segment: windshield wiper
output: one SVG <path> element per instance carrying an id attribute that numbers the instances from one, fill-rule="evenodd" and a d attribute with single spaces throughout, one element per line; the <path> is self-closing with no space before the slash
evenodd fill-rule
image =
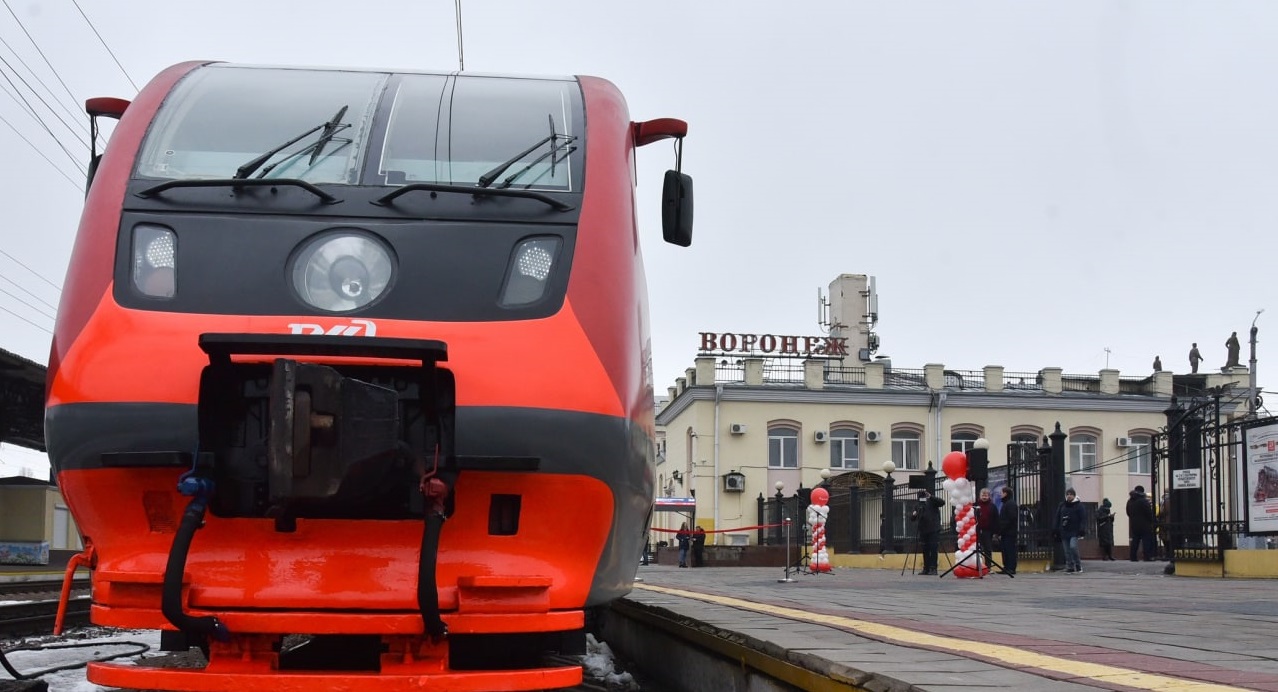
<path id="1" fill-rule="evenodd" d="M 520 170 L 504 179 L 501 184 L 497 185 L 497 189 L 508 189 L 514 181 L 520 178 L 548 157 L 552 157 L 550 163 L 549 172 L 553 177 L 556 164 L 565 159 L 576 151 L 576 147 L 568 147 L 576 137 L 567 137 L 563 143 L 553 146 L 551 150 L 543 154 Z M 544 172 L 524 187 L 529 187 L 547 173 Z M 562 157 L 556 155 L 566 148 Z"/>
<path id="2" fill-rule="evenodd" d="M 575 136 L 561 135 L 555 132 L 553 117 L 548 113 L 548 119 L 551 131 L 550 135 L 538 141 L 527 149 L 484 174 L 478 180 L 478 187 L 489 188 L 497 178 L 510 167 L 524 158 L 543 145 L 552 142 L 550 156 L 567 144 L 575 140 Z M 565 142 L 557 146 L 552 143 L 561 137 Z M 517 178 L 529 169 L 526 168 L 511 178 Z M 542 155 L 534 164 L 544 159 L 546 155 Z"/>
<path id="3" fill-rule="evenodd" d="M 323 131 L 318 139 L 313 146 L 313 150 L 307 165 L 313 166 L 321 155 L 324 148 L 337 132 L 350 126 L 340 122 L 348 109 L 348 105 L 344 105 L 330 121 L 325 123 Z"/>
<path id="4" fill-rule="evenodd" d="M 325 143 L 331 138 L 332 132 L 336 132 L 339 128 L 341 118 L 347 110 L 347 106 L 342 106 L 333 119 L 309 129 L 296 137 L 282 144 L 267 151 L 239 167 L 233 177 L 235 179 L 245 179 L 259 168 L 272 157 L 310 135 L 321 130 L 325 132 L 317 143 Z"/>

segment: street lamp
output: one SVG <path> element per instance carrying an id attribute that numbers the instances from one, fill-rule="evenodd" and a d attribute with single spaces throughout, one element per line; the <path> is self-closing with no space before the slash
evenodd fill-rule
<path id="1" fill-rule="evenodd" d="M 883 488 L 881 530 L 880 549 L 881 553 L 894 553 L 893 539 L 894 535 L 892 516 L 893 512 L 893 498 L 895 481 L 891 474 L 897 469 L 894 462 L 889 460 L 882 463 L 882 469 L 886 473 Z"/>
<path id="2" fill-rule="evenodd" d="M 988 451 L 990 446 L 987 439 L 981 437 L 973 442 L 973 446 L 968 453 L 968 479 L 974 483 L 978 492 L 986 487 L 988 476 L 988 468 L 989 462 Z"/>
<path id="3" fill-rule="evenodd" d="M 777 581 L 785 583 L 794 582 L 789 578 L 790 560 L 790 518 L 785 516 L 783 500 L 783 490 L 786 484 L 782 481 L 778 480 L 775 484 L 776 492 L 775 496 L 777 508 L 777 516 L 776 523 L 780 525 L 785 539 L 784 545 L 785 549 L 783 566 L 785 574 L 784 578 Z"/>

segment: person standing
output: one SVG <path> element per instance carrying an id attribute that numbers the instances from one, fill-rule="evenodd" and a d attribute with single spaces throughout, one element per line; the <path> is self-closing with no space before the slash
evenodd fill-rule
<path id="1" fill-rule="evenodd" d="M 1188 355 L 1191 367 L 1191 373 L 1197 373 L 1199 364 L 1203 359 L 1199 352 L 1196 342 L 1192 344 L 1191 349 Z"/>
<path id="2" fill-rule="evenodd" d="M 692 547 L 693 567 L 700 567 L 704 566 L 704 548 L 706 537 L 705 530 L 699 525 L 693 530 L 692 539 Z"/>
<path id="3" fill-rule="evenodd" d="M 1097 536 L 1102 552 L 1102 559 L 1108 561 L 1115 560 L 1112 554 L 1114 538 L 1114 528 L 1115 516 L 1112 510 L 1112 504 L 1108 498 L 1104 498 L 1100 506 L 1096 511 Z"/>
<path id="4" fill-rule="evenodd" d="M 920 489 L 917 494 L 917 506 L 911 515 L 917 524 L 917 529 L 922 548 L 924 568 L 920 575 L 938 575 L 938 558 L 940 523 L 940 508 L 944 506 L 944 501 L 931 495 L 927 490 Z"/>
<path id="5" fill-rule="evenodd" d="M 1162 365 L 1160 357 L 1156 354 L 1153 364 L 1153 372 L 1162 372 Z"/>
<path id="6" fill-rule="evenodd" d="M 686 521 L 682 523 L 675 537 L 678 545 L 678 567 L 683 568 L 687 567 L 688 554 L 692 536 Z"/>
<path id="7" fill-rule="evenodd" d="M 972 506 L 976 512 L 976 521 L 978 545 L 981 552 L 981 558 L 987 566 L 991 564 L 991 560 L 995 535 L 998 523 L 998 511 L 992 500 L 991 491 L 987 488 L 981 488 L 977 502 Z"/>
<path id="8" fill-rule="evenodd" d="M 1078 540 L 1085 535 L 1085 514 L 1083 506 L 1078 500 L 1074 488 L 1067 488 L 1065 499 L 1057 508 L 1055 525 L 1057 528 L 1055 532 L 1063 546 L 1065 555 L 1066 567 L 1066 573 L 1082 573 L 1081 564 L 1078 549 Z"/>
<path id="9" fill-rule="evenodd" d="M 1138 561 L 1138 549 L 1143 548 L 1145 561 L 1152 561 L 1154 557 L 1154 516 L 1152 506 L 1145 494 L 1143 486 L 1138 485 L 1129 493 L 1129 499 L 1126 505 L 1126 514 L 1129 520 L 1130 545 L 1129 550 L 1129 561 Z"/>
<path id="10" fill-rule="evenodd" d="M 1001 503 L 998 516 L 997 531 L 1000 538 L 1003 570 L 1005 574 L 1015 575 L 1017 567 L 1017 550 L 1019 527 L 1019 508 L 1014 498 L 1011 487 L 1004 485 L 1001 490 Z"/>

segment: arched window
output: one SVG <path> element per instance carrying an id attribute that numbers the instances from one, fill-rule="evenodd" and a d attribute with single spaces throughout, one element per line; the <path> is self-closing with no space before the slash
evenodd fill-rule
<path id="1" fill-rule="evenodd" d="M 1069 456 L 1067 466 L 1067 473 L 1084 472 L 1092 472 L 1096 470 L 1098 461 L 1097 452 L 1098 448 L 1097 435 L 1089 431 L 1071 432 L 1069 439 Z"/>
<path id="2" fill-rule="evenodd" d="M 978 434 L 967 432 L 959 432 L 951 434 L 951 451 L 966 452 L 971 449 L 978 438 Z"/>
<path id="3" fill-rule="evenodd" d="M 911 428 L 894 428 L 892 432 L 892 459 L 898 469 L 905 470 L 921 470 L 921 433 Z"/>
<path id="4" fill-rule="evenodd" d="M 1130 437 L 1131 445 L 1124 450 L 1128 463 L 1128 473 L 1138 475 L 1149 475 L 1151 471 L 1151 462 L 1152 436 L 1148 433 L 1133 431 Z"/>
<path id="5" fill-rule="evenodd" d="M 1035 447 L 1037 447 L 1039 443 L 1039 438 L 1037 435 L 1026 433 L 1017 433 L 1012 435 L 1010 440 L 1012 444 L 1025 445 Z"/>
<path id="6" fill-rule="evenodd" d="M 1013 426 L 1010 431 L 1010 439 L 1011 443 L 1016 444 L 1029 445 L 1037 448 L 1043 438 L 1043 431 L 1041 427 L 1024 424 Z"/>
<path id="7" fill-rule="evenodd" d="M 798 428 L 788 425 L 771 425 L 768 433 L 769 457 L 769 469 L 791 469 L 798 468 L 798 442 L 799 432 Z"/>
<path id="8" fill-rule="evenodd" d="M 830 469 L 838 469 L 855 470 L 860 468 L 860 434 L 858 430 L 850 427 L 833 427 L 830 431 L 829 439 L 830 449 Z"/>

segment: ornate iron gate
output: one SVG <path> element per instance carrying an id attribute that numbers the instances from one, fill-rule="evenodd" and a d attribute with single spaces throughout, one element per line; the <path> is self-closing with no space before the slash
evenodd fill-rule
<path id="1" fill-rule="evenodd" d="M 1045 443 L 1041 448 L 1033 444 L 1013 443 L 1007 446 L 1007 483 L 1013 490 L 1019 509 L 1018 555 L 1023 559 L 1052 559 L 1055 546 L 1050 537 L 1051 531 L 1050 523 L 1055 507 L 1044 507 L 1044 495 L 1042 491 L 1041 480 L 1045 469 L 1049 466 L 1051 450 Z"/>
<path id="2" fill-rule="evenodd" d="M 1157 550 L 1161 557 L 1175 561 L 1223 561 L 1224 551 L 1236 547 L 1245 529 L 1244 515 L 1247 501 L 1241 476 L 1242 432 L 1245 427 L 1272 424 L 1277 418 L 1223 421 L 1221 394 L 1179 402 L 1175 397 L 1167 412 L 1168 424 L 1165 431 L 1153 437 L 1150 498 L 1155 513 Z"/>

